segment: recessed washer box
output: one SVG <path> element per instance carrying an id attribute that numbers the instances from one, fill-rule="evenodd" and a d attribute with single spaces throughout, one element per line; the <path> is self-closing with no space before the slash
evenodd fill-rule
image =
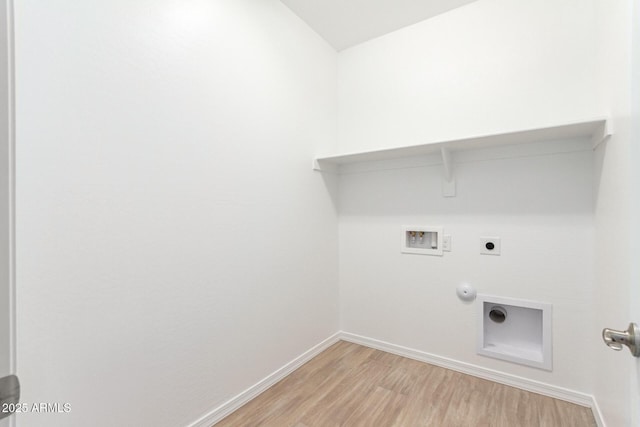
<path id="1" fill-rule="evenodd" d="M 401 252 L 404 253 L 428 255 L 443 255 L 443 228 L 431 226 L 403 226 L 401 240 Z"/>
<path id="2" fill-rule="evenodd" d="M 477 295 L 478 313 L 477 353 L 481 355 L 552 371 L 552 305 L 547 303 L 485 295 Z"/>

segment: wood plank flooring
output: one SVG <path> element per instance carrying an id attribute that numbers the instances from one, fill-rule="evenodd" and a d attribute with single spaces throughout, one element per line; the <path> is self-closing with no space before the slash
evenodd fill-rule
<path id="1" fill-rule="evenodd" d="M 363 427 L 409 427 L 413 426 L 458 427 L 484 426 L 503 427 L 595 427 L 596 423 L 590 409 L 413 360 L 347 342 L 339 341 L 262 394 L 220 422 L 215 426 L 312 427 L 346 426 Z"/>

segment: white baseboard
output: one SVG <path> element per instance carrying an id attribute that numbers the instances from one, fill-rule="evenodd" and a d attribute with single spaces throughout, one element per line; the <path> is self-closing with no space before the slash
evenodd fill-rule
<path id="1" fill-rule="evenodd" d="M 186 427 L 211 427 L 236 410 L 253 399 L 301 366 L 326 349 L 340 340 L 340 332 L 334 334 L 277 370 L 260 381 L 226 402 L 211 411 Z"/>
<path id="2" fill-rule="evenodd" d="M 593 398 L 591 407 L 596 423 L 598 427 L 606 427 L 606 423 L 604 421 L 602 413 L 596 400 Z"/>
<path id="3" fill-rule="evenodd" d="M 417 350 L 366 337 L 346 332 L 340 332 L 340 339 L 346 341 L 380 350 L 401 356 L 424 362 L 473 376 L 547 396 L 591 408 L 598 427 L 606 427 L 597 403 L 592 395 L 505 373 L 463 362 L 458 361 Z"/>
<path id="4" fill-rule="evenodd" d="M 598 427 L 606 427 L 602 414 L 596 401 L 592 395 L 540 382 L 439 356 L 428 353 L 351 333 L 341 331 L 329 337 L 260 381 L 190 424 L 186 427 L 210 427 L 253 399 L 273 385 L 284 378 L 296 369 L 332 345 L 341 340 L 373 348 L 401 356 L 424 362 L 473 376 L 503 384 L 591 408 Z"/>

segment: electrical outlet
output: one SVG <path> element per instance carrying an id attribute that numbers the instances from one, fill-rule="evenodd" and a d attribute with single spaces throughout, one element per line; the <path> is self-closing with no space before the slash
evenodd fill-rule
<path id="1" fill-rule="evenodd" d="M 451 235 L 444 235 L 443 238 L 442 247 L 443 251 L 445 251 L 449 252 L 452 250 L 451 247 L 452 243 L 451 242 Z"/>
<path id="2" fill-rule="evenodd" d="M 501 251 L 501 241 L 500 237 L 480 237 L 480 254 L 489 255 L 500 255 Z"/>

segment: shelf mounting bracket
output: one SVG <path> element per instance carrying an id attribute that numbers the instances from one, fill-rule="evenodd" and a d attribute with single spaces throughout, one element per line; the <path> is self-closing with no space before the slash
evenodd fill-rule
<path id="1" fill-rule="evenodd" d="M 452 156 L 450 151 L 447 147 L 443 146 L 440 149 L 441 156 L 443 161 L 444 177 L 442 181 L 442 195 L 445 197 L 456 197 L 456 183 L 455 178 L 453 172 L 453 165 Z"/>

